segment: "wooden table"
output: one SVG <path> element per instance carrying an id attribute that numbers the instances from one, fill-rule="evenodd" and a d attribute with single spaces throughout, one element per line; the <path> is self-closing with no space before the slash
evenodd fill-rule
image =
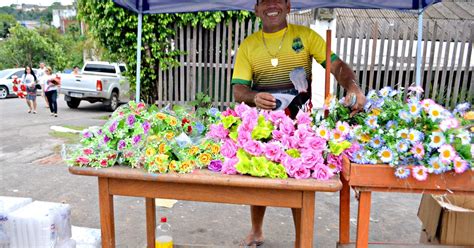
<path id="1" fill-rule="evenodd" d="M 346 159 L 344 159 L 343 166 L 343 170 L 340 178 L 343 185 L 340 195 L 340 210 L 339 241 L 340 247 L 344 247 L 350 243 L 350 189 L 351 187 L 358 192 L 358 214 L 357 227 L 356 248 L 368 247 L 369 241 L 369 231 L 371 200 L 371 192 L 391 192 L 410 193 L 433 194 L 443 194 L 474 195 L 474 171 L 467 171 L 462 174 L 458 174 L 451 172 L 438 175 L 431 174 L 426 181 L 418 181 L 411 176 L 406 179 L 398 179 L 394 174 L 394 169 L 387 165 L 368 165 L 351 163 Z"/>
<path id="2" fill-rule="evenodd" d="M 73 174 L 98 177 L 100 217 L 101 224 L 102 248 L 115 247 L 114 211 L 113 202 L 113 195 L 141 197 L 146 197 L 146 210 L 147 242 L 149 248 L 154 247 L 155 229 L 156 219 L 154 198 L 161 198 L 194 201 L 269 206 L 292 208 L 296 209 L 296 238 L 295 247 L 313 247 L 315 191 L 328 192 L 337 192 L 343 187 L 338 177 L 324 182 L 312 179 L 303 180 L 289 179 L 282 180 L 278 179 L 260 178 L 238 175 L 224 175 L 206 170 L 197 170 L 189 174 L 159 174 L 147 173 L 141 169 L 133 169 L 125 167 L 114 167 L 102 169 L 74 167 L 70 167 L 69 172 Z"/>

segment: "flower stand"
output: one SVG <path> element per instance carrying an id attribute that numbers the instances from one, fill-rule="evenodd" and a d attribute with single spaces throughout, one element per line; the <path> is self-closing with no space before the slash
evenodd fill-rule
<path id="1" fill-rule="evenodd" d="M 357 248 L 368 247 L 369 227 L 370 220 L 371 196 L 371 192 L 391 192 L 410 193 L 433 194 L 447 194 L 474 195 L 474 172 L 469 170 L 461 174 L 450 172 L 437 175 L 432 174 L 424 181 L 419 181 L 412 177 L 404 179 L 400 179 L 394 176 L 394 169 L 387 165 L 371 165 L 350 163 L 348 159 L 344 159 L 341 180 L 343 186 L 340 192 L 340 214 L 339 237 L 339 247 L 347 247 L 346 245 L 350 244 L 350 187 L 358 192 L 358 213 L 356 243 Z"/>

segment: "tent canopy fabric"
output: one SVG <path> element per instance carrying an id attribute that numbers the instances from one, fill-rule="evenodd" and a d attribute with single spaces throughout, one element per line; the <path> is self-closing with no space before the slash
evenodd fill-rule
<path id="1" fill-rule="evenodd" d="M 170 0 L 112 0 L 117 4 L 125 8 L 138 13 L 148 14 L 159 13 L 176 13 L 187 12 L 210 11 L 241 10 L 253 10 L 256 0 Z M 396 9 L 400 10 L 419 9 L 424 8 L 442 0 L 291 0 L 292 8 L 297 9 L 324 8 L 347 8 L 370 9 Z M 140 9 L 140 1 L 142 4 Z"/>

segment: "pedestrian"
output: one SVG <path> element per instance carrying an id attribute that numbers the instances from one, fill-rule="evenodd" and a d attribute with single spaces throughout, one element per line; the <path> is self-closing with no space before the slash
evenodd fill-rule
<path id="1" fill-rule="evenodd" d="M 39 67 L 39 69 L 37 71 L 37 77 L 41 80 L 42 77 L 45 76 L 46 67 L 44 62 L 40 62 Z M 47 97 L 45 95 L 45 91 L 44 86 L 41 92 L 46 104 L 46 108 L 49 108 L 49 105 Z"/>
<path id="2" fill-rule="evenodd" d="M 42 82 L 45 94 L 49 104 L 49 108 L 52 116 L 56 117 L 58 116 L 57 111 L 57 104 L 58 88 L 60 83 L 56 76 L 52 75 L 52 71 L 51 67 L 47 67 L 45 71 L 45 74 L 42 79 Z"/>
<path id="3" fill-rule="evenodd" d="M 27 94 L 25 99 L 27 104 L 29 108 L 28 113 L 34 112 L 32 113 L 35 114 L 38 112 L 36 111 L 37 107 L 36 97 L 37 91 L 37 86 L 38 80 L 34 72 L 30 66 L 26 66 L 24 74 L 21 81 L 26 86 L 26 90 Z"/>
<path id="4" fill-rule="evenodd" d="M 275 97 L 279 95 L 293 95 L 283 108 L 290 116 L 294 116 L 299 108 L 311 97 L 311 85 L 306 84 L 306 90 L 296 89 L 294 80 L 290 79 L 290 74 L 297 72 L 305 76 L 307 82 L 311 82 L 311 71 L 313 58 L 324 67 L 326 63 L 326 43 L 316 32 L 304 26 L 288 24 L 286 18 L 291 8 L 290 0 L 257 0 L 255 7 L 255 14 L 262 20 L 263 29 L 247 37 L 241 44 L 238 50 L 232 80 L 235 102 L 243 102 L 251 106 L 266 110 L 280 109 L 284 99 Z M 366 99 L 356 82 L 355 74 L 349 66 L 332 53 L 331 58 L 331 72 L 339 83 L 346 91 L 347 102 L 355 95 L 356 101 L 352 106 L 352 114 L 363 109 Z M 266 206 L 251 206 L 251 231 L 241 243 L 242 246 L 260 246 L 265 242 L 262 227 Z M 292 209 L 294 221 L 298 209 Z"/>
<path id="5" fill-rule="evenodd" d="M 78 66 L 74 66 L 73 69 L 72 74 L 75 75 L 79 75 L 79 67 Z"/>

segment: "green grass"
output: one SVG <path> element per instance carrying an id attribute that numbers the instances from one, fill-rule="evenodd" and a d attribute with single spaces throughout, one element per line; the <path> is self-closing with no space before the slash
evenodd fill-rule
<path id="1" fill-rule="evenodd" d="M 81 131 L 89 127 L 87 126 L 79 126 L 67 125 L 63 125 L 63 127 L 75 130 Z"/>
<path id="2" fill-rule="evenodd" d="M 104 116 L 92 117 L 95 119 L 104 120 L 108 120 L 110 117 L 110 115 L 106 115 Z"/>
<path id="3" fill-rule="evenodd" d="M 80 142 L 81 138 L 81 134 L 77 133 L 73 133 L 61 132 L 53 131 L 49 133 L 49 135 L 55 138 L 61 139 L 65 141 L 65 144 L 75 144 Z"/>

